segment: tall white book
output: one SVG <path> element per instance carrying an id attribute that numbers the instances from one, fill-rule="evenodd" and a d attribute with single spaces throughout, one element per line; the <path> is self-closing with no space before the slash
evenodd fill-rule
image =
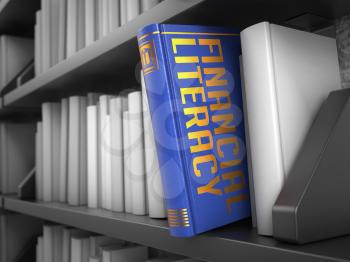
<path id="1" fill-rule="evenodd" d="M 120 0 L 120 24 L 121 26 L 127 23 L 128 21 L 127 8 L 128 4 L 128 0 Z"/>
<path id="2" fill-rule="evenodd" d="M 45 72 L 50 68 L 51 62 L 51 53 L 50 49 L 51 45 L 51 35 L 50 30 L 51 20 L 50 16 L 51 10 L 50 6 L 51 0 L 41 0 L 41 1 L 42 27 L 42 47 L 41 45 L 42 51 L 42 68 L 43 72 Z"/>
<path id="3" fill-rule="evenodd" d="M 124 187 L 124 202 L 125 212 L 130 213 L 132 213 L 132 190 L 131 186 L 130 167 L 131 164 L 130 159 L 130 154 L 131 148 L 130 150 L 129 131 L 129 112 L 124 110 L 123 115 L 123 165 Z"/>
<path id="4" fill-rule="evenodd" d="M 63 230 L 63 226 L 61 225 L 51 224 L 53 225 L 44 225 L 43 230 L 43 239 L 44 257 L 44 261 L 47 262 L 62 262 L 62 256 Z"/>
<path id="5" fill-rule="evenodd" d="M 141 11 L 142 13 L 148 10 L 157 5 L 160 1 L 161 0 L 141 0 Z"/>
<path id="6" fill-rule="evenodd" d="M 58 62 L 63 61 L 66 57 L 66 40 L 67 32 L 66 34 L 67 26 L 67 0 L 59 0 L 59 11 L 58 30 Z"/>
<path id="7" fill-rule="evenodd" d="M 62 250 L 62 262 L 71 262 L 71 238 L 74 237 L 79 238 L 83 237 L 85 238 L 89 237 L 90 233 L 89 232 L 74 228 L 65 228 L 63 229 Z"/>
<path id="8" fill-rule="evenodd" d="M 111 195 L 111 175 L 112 177 L 111 170 L 111 146 L 110 142 L 111 138 L 110 129 L 110 120 L 109 111 L 110 105 L 109 107 L 111 96 L 107 95 L 101 95 L 99 101 L 99 125 L 100 131 L 99 129 L 100 139 L 99 143 L 100 157 L 100 165 L 101 187 L 99 190 L 101 194 L 101 204 L 103 208 L 110 210 L 112 206 Z"/>
<path id="9" fill-rule="evenodd" d="M 36 200 L 42 201 L 43 199 L 43 131 L 42 122 L 38 122 L 37 125 L 36 138 L 35 153 L 36 151 L 35 158 L 35 165 L 36 169 L 35 178 Z"/>
<path id="10" fill-rule="evenodd" d="M 42 71 L 42 25 L 41 18 L 42 20 L 42 14 L 41 10 L 40 10 L 36 12 L 36 23 L 35 27 L 34 44 L 34 56 L 35 72 L 35 76 L 41 75 Z"/>
<path id="11" fill-rule="evenodd" d="M 314 34 L 263 22 L 247 28 L 241 33 L 247 115 L 249 130 L 254 190 L 256 209 L 258 233 L 264 235 L 272 235 L 272 208 L 308 131 L 322 103 L 331 91 L 340 88 L 340 80 L 336 46 L 335 40 Z"/>
<path id="12" fill-rule="evenodd" d="M 121 246 L 125 244 L 125 241 L 115 239 L 110 237 L 99 235 L 95 236 L 90 236 L 90 242 L 89 246 L 90 250 L 90 253 L 89 253 L 91 257 L 101 257 L 102 255 L 102 247 L 106 246 L 115 245 L 119 245 Z"/>
<path id="13" fill-rule="evenodd" d="M 69 97 L 69 130 L 68 163 L 68 203 L 72 205 L 82 205 L 87 204 L 87 154 L 86 150 L 87 146 L 86 115 L 86 97 L 77 96 Z"/>
<path id="14" fill-rule="evenodd" d="M 50 52 L 51 56 L 50 61 L 50 65 L 51 67 L 58 63 L 59 61 L 59 44 L 60 40 L 59 38 L 60 34 L 59 30 L 60 22 L 59 20 L 60 16 L 60 9 L 61 1 L 63 0 L 46 0 L 49 2 L 50 8 Z"/>
<path id="15" fill-rule="evenodd" d="M 37 238 L 36 253 L 36 262 L 45 262 L 44 259 L 44 254 L 43 241 L 43 237 L 41 236 Z"/>
<path id="16" fill-rule="evenodd" d="M 130 157 L 130 168 L 129 166 L 132 197 L 132 206 L 133 214 L 138 215 L 147 215 L 146 182 L 145 169 L 144 156 L 143 131 L 142 108 L 142 96 L 140 91 L 135 91 L 128 94 L 129 127 Z"/>
<path id="17" fill-rule="evenodd" d="M 89 238 L 87 237 L 72 237 L 71 242 L 71 262 L 89 262 Z"/>
<path id="18" fill-rule="evenodd" d="M 66 34 L 66 56 L 67 58 L 71 56 L 76 53 L 78 45 L 78 1 L 82 1 L 80 0 L 67 0 L 67 13 Z M 44 1 L 46 0 L 41 0 Z"/>
<path id="19" fill-rule="evenodd" d="M 120 0 L 108 0 L 108 11 L 109 27 L 109 31 L 111 32 L 113 31 L 120 26 Z"/>
<path id="20" fill-rule="evenodd" d="M 101 257 L 91 257 L 90 255 L 89 262 L 101 262 Z"/>
<path id="21" fill-rule="evenodd" d="M 86 28 L 85 23 L 85 4 L 86 0 L 77 0 L 78 2 L 78 6 L 77 29 L 77 34 L 78 32 L 77 39 L 77 51 L 78 51 L 86 46 L 85 39 L 85 32 Z"/>
<path id="22" fill-rule="evenodd" d="M 111 172 L 112 174 L 111 184 L 112 186 L 112 211 L 120 212 L 124 212 L 124 178 L 123 171 L 124 173 L 123 148 L 123 119 L 122 115 L 124 110 L 125 110 L 127 101 L 125 97 L 120 97 L 115 98 L 111 99 L 110 104 L 111 131 L 111 144 L 112 162 L 111 160 L 112 168 Z"/>
<path id="23" fill-rule="evenodd" d="M 116 246 L 109 246 L 102 248 L 102 262 L 117 262 L 121 261 L 126 262 L 141 262 L 145 261 L 148 257 L 148 248 L 143 246 L 128 246 L 124 247 Z"/>
<path id="24" fill-rule="evenodd" d="M 67 184 L 68 162 L 68 138 L 69 110 L 69 106 L 68 99 L 65 98 L 61 100 L 61 117 L 60 144 L 60 161 L 59 174 L 60 178 L 59 187 L 59 199 L 62 203 L 67 201 Z"/>
<path id="25" fill-rule="evenodd" d="M 98 17 L 96 15 L 96 11 L 98 3 L 98 1 L 96 0 L 86 0 L 85 5 L 85 40 L 86 46 L 87 46 L 93 43 L 96 39 L 96 32 L 97 34 L 96 25 L 97 25 L 96 21 Z"/>
<path id="26" fill-rule="evenodd" d="M 156 148 L 156 146 L 151 119 L 146 91 L 146 88 L 142 71 L 141 72 L 142 100 L 143 111 L 144 141 L 144 147 L 145 169 L 147 185 L 147 190 L 148 208 L 149 216 L 153 218 L 164 218 L 167 216 L 166 212 L 164 195 L 159 165 Z"/>
<path id="27" fill-rule="evenodd" d="M 99 185 L 98 181 L 99 173 L 99 158 L 98 149 L 99 151 L 98 142 L 98 108 L 95 104 L 87 107 L 87 158 L 88 168 L 87 172 L 88 180 L 88 194 L 87 192 L 88 200 L 88 207 L 93 208 L 98 208 L 98 195 L 99 190 L 98 185 Z"/>
<path id="28" fill-rule="evenodd" d="M 61 111 L 61 107 L 59 103 L 52 103 L 48 102 L 42 104 L 42 112 L 43 134 L 43 201 L 59 201 L 59 191 L 60 175 L 59 171 L 60 159 L 60 129 L 61 119 L 60 115 Z"/>
<path id="29" fill-rule="evenodd" d="M 130 21 L 137 17 L 140 13 L 141 9 L 140 2 L 139 0 L 128 0 L 127 3 L 127 9 L 126 7 L 127 15 L 127 21 Z"/>

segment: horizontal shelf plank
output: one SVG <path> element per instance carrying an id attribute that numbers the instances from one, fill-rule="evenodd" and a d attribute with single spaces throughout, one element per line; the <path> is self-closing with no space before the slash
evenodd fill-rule
<path id="1" fill-rule="evenodd" d="M 137 30 L 147 24 L 158 23 L 200 24 L 234 26 L 242 29 L 255 23 L 267 20 L 273 23 L 286 24 L 289 19 L 307 13 L 320 16 L 331 23 L 338 17 L 350 13 L 350 0 L 296 0 L 283 3 L 279 0 L 270 0 L 266 1 L 256 0 L 219 1 L 199 0 L 166 0 L 114 31 L 104 38 L 99 40 L 65 60 L 54 66 L 46 72 L 6 95 L 4 99 L 4 106 L 38 106 L 45 101 L 52 101 L 72 95 L 83 94 L 90 91 L 96 91 L 110 93 L 117 93 L 122 90 L 135 87 L 139 85 L 136 75 L 139 67 L 139 57 L 136 38 Z"/>
<path id="2" fill-rule="evenodd" d="M 0 35 L 5 34 L 33 37 L 34 28 L 35 22 L 35 15 L 36 11 L 40 9 L 40 0 L 1 0 L 0 5 Z"/>
<path id="3" fill-rule="evenodd" d="M 186 256 L 209 261 L 231 262 L 239 258 L 239 262 L 250 261 L 330 261 L 350 261 L 350 237 L 338 238 L 301 246 L 285 244 L 268 237 L 258 236 L 255 230 L 251 228 L 250 220 L 241 221 L 193 238 L 175 238 L 170 236 L 166 220 L 151 219 L 147 217 L 96 209 L 92 209 L 85 207 L 75 207 L 60 203 L 50 203 L 23 201 L 11 196 L 4 196 L 4 205 L 6 210 L 17 212 L 47 220 L 68 225 L 90 231 L 159 249 Z"/>

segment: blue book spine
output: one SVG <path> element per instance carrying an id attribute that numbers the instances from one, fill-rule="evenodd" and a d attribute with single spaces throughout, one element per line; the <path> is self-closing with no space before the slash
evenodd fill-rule
<path id="1" fill-rule="evenodd" d="M 189 237 L 250 216 L 250 208 L 247 164 L 245 144 L 242 97 L 239 67 L 240 43 L 238 31 L 232 29 L 202 26 L 192 26 L 153 24 L 140 29 L 138 36 L 138 42 L 157 149 L 160 168 L 167 206 L 168 218 L 171 235 L 179 237 Z"/>

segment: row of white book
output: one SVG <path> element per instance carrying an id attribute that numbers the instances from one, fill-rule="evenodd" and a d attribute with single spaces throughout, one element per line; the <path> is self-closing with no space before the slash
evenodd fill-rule
<path id="1" fill-rule="evenodd" d="M 102 95 L 95 93 L 90 93 L 86 96 L 74 96 L 62 99 L 61 103 L 46 102 L 42 106 L 42 122 L 37 123 L 36 142 L 36 200 L 59 202 L 66 202 L 71 205 L 87 205 L 92 208 L 101 208 L 118 212 L 126 212 L 138 215 L 148 215 L 154 218 L 165 218 L 166 216 L 163 192 L 151 121 L 143 82 L 142 91 L 132 91 L 123 96 Z"/>
<path id="2" fill-rule="evenodd" d="M 117 28 L 123 25 L 154 6 L 160 2 L 160 0 L 41 0 L 41 9 L 36 13 L 35 38 L 35 67 L 36 75 L 40 75 L 54 65 L 71 56 L 81 49 L 104 37 Z"/>
<path id="3" fill-rule="evenodd" d="M 43 234 L 37 238 L 36 253 L 36 261 L 39 262 L 149 262 L 168 262 L 172 261 L 181 262 L 194 262 L 199 260 L 185 258 L 169 254 L 157 255 L 153 258 L 151 258 L 151 253 L 147 247 L 134 244 L 124 241 L 105 236 L 99 235 L 78 229 L 56 224 L 47 224 L 43 226 Z"/>

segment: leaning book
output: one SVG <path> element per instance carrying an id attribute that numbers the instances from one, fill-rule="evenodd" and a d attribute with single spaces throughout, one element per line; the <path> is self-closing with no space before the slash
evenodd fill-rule
<path id="1" fill-rule="evenodd" d="M 168 219 L 171 235 L 178 237 L 188 237 L 249 217 L 251 213 L 248 183 L 248 176 L 243 115 L 239 57 L 241 53 L 239 30 L 215 27 L 153 24 L 142 28 L 138 34 L 138 41 L 157 150 L 167 208 Z"/>

